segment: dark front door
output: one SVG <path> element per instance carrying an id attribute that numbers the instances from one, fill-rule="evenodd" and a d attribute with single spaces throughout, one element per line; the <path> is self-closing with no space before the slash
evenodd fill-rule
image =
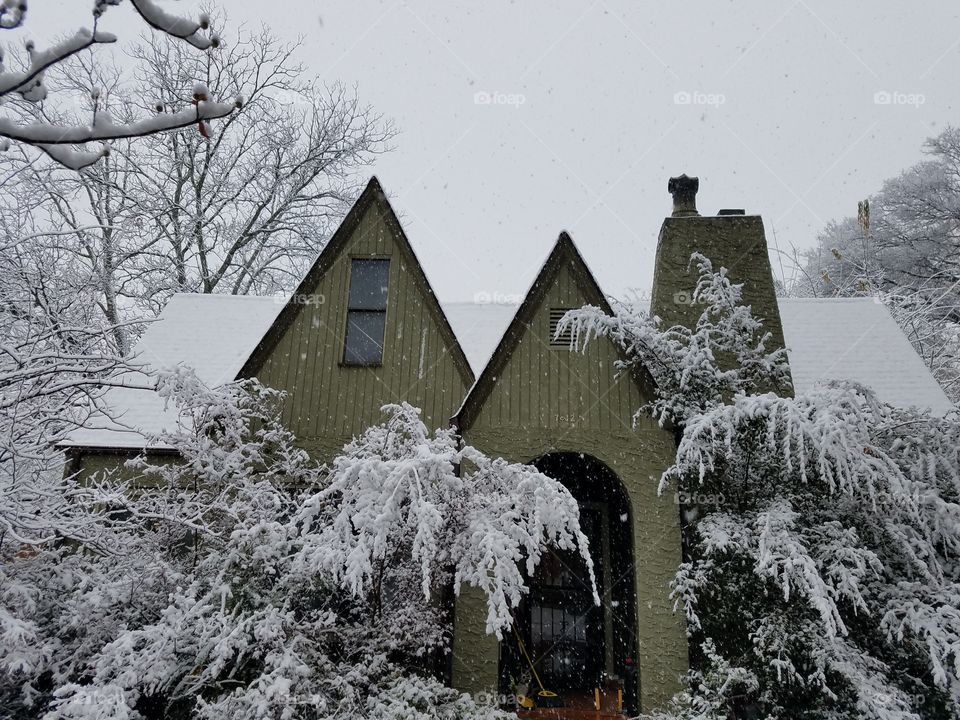
<path id="1" fill-rule="evenodd" d="M 558 691 L 569 689 L 591 689 L 596 686 L 604 666 L 604 641 L 603 608 L 594 604 L 592 588 L 586 565 L 577 552 L 552 550 L 544 555 L 532 583 L 529 598 L 529 624 L 528 631 L 530 656 L 538 673 L 547 689 Z M 603 594 L 600 587 L 602 562 L 600 514 L 598 510 L 581 508 L 581 527 L 589 539 L 591 555 L 595 560 L 599 596 Z"/>

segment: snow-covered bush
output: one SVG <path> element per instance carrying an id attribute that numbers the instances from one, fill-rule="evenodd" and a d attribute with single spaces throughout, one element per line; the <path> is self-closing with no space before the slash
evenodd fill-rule
<path id="1" fill-rule="evenodd" d="M 449 429 L 430 434 L 416 409 L 405 403 L 385 406 L 388 422 L 369 429 L 362 437 L 350 443 L 331 465 L 329 485 L 305 501 L 299 517 L 308 528 L 302 557 L 312 570 L 324 570 L 355 595 L 370 595 L 380 604 L 389 585 L 418 589 L 421 597 L 429 600 L 434 588 L 447 586 L 451 574 L 454 593 L 465 583 L 481 588 L 488 597 L 487 631 L 499 635 L 512 623 L 511 613 L 528 589 L 520 558 L 524 562 L 527 576 L 532 575 L 546 546 L 579 550 L 592 574 L 593 565 L 580 527 L 577 500 L 560 484 L 528 466 L 489 458 L 470 446 L 458 449 L 458 437 Z"/>
<path id="2" fill-rule="evenodd" d="M 617 366 L 622 371 L 631 366 L 646 368 L 656 381 L 658 394 L 650 406 L 639 409 L 639 413 L 650 413 L 662 423 L 678 423 L 718 405 L 736 394 L 751 394 L 763 389 L 790 387 L 786 350 L 770 349 L 771 335 L 763 330 L 762 321 L 754 317 L 749 306 L 741 306 L 742 286 L 731 283 L 723 269 L 715 273 L 708 258 L 695 254 L 692 260 L 698 263 L 699 279 L 691 300 L 705 307 L 694 329 L 678 326 L 664 328 L 656 318 L 650 318 L 637 303 L 618 303 L 614 315 L 609 315 L 591 305 L 570 311 L 562 318 L 557 333 L 571 331 L 575 344 L 583 347 L 595 337 L 606 336 L 623 349 L 626 359 Z"/>
<path id="3" fill-rule="evenodd" d="M 659 397 L 642 411 L 674 424 L 681 434 L 676 461 L 661 480 L 661 492 L 674 485 L 685 498 L 708 498 L 716 502 L 685 508 L 686 555 L 672 589 L 677 610 L 685 613 L 691 642 L 691 670 L 686 690 L 663 717 L 696 719 L 757 718 L 874 718 L 886 720 L 957 717 L 960 707 L 960 423 L 956 417 L 938 418 L 918 410 L 896 409 L 879 401 L 868 388 L 842 383 L 828 384 L 798 398 L 766 391 L 788 386 L 784 351 L 769 349 L 761 324 L 740 301 L 740 289 L 701 256 L 693 256 L 700 270 L 695 298 L 704 308 L 696 328 L 660 328 L 657 320 L 626 307 L 612 319 L 594 307 L 573 311 L 564 322 L 580 343 L 602 334 L 625 349 L 625 366 L 643 362 L 659 384 Z"/>
<path id="4" fill-rule="evenodd" d="M 105 494 L 97 484 L 81 484 L 63 476 L 63 460 L 52 446 L 78 424 L 84 423 L 100 401 L 103 388 L 123 380 L 135 384 L 137 376 L 108 350 L 107 334 L 89 323 L 88 297 L 65 291 L 63 279 L 49 271 L 52 252 L 33 254 L 9 239 L 0 242 L 0 434 L 0 717 L 16 714 L 21 703 L 43 693 L 62 678 L 71 677 L 78 658 L 85 658 L 129 618 L 148 612 L 150 599 L 145 592 L 130 594 L 130 588 L 117 580 L 129 569 L 124 551 L 125 536 L 113 530 L 122 521 L 108 502 L 116 488 Z M 143 589 L 165 581 L 148 566 L 143 566 L 140 581 Z M 108 554 L 117 559 L 108 578 L 98 558 Z M 0 222 L 3 231 L 12 228 L 5 213 Z"/>
<path id="5" fill-rule="evenodd" d="M 3 635 L 0 639 L 0 683 L 6 704 L 19 716 L 58 718 L 186 717 L 217 718 L 494 718 L 503 714 L 444 686 L 431 671 L 448 650 L 449 609 L 444 591 L 469 582 L 488 594 L 488 630 L 498 633 L 510 624 L 510 613 L 527 590 L 518 557 L 533 571 L 545 546 L 576 548 L 589 559 L 574 498 L 559 484 L 530 467 L 487 458 L 472 448 L 460 448 L 452 431 L 428 432 L 415 408 L 405 404 L 385 407 L 386 421 L 353 440 L 329 466 L 316 466 L 295 444 L 274 413 L 277 393 L 248 380 L 209 390 L 190 372 L 179 370 L 162 376 L 159 392 L 180 411 L 181 427 L 157 440 L 176 450 L 180 460 L 162 462 L 146 456 L 130 463 L 137 480 L 123 485 L 110 477 L 83 484 L 101 494 L 103 548 L 72 544 L 4 560 Z"/>

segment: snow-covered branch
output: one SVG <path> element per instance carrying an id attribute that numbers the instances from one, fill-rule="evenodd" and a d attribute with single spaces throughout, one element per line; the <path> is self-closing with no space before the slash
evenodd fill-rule
<path id="1" fill-rule="evenodd" d="M 5 72 L 0 73 L 0 98 L 15 92 L 32 101 L 39 101 L 45 99 L 47 95 L 42 79 L 44 72 L 74 55 L 97 44 L 111 44 L 117 41 L 116 35 L 109 33 L 81 28 L 72 36 L 43 51 L 37 51 L 32 42 L 27 44 L 27 50 L 30 56 L 30 63 L 27 69 L 21 71 Z"/>
<path id="2" fill-rule="evenodd" d="M 3 140 L 3 149 L 8 149 L 9 140 L 36 147 L 53 159 L 71 169 L 80 170 L 97 162 L 107 152 L 65 147 L 140 137 L 196 125 L 204 136 L 209 137 L 209 121 L 227 117 L 242 104 L 239 98 L 233 102 L 211 102 L 203 86 L 193 94 L 193 106 L 169 113 L 157 112 L 156 116 L 116 124 L 107 113 L 95 111 L 90 126 L 70 126 L 23 121 L 22 118 L 0 117 L 0 136 Z M 31 41 L 26 46 L 30 61 L 25 69 L 13 71 L 4 68 L 4 58 L 0 53 L 0 100 L 15 93 L 27 103 L 36 103 L 47 99 L 48 91 L 44 81 L 44 75 L 82 51 L 100 45 L 116 43 L 117 36 L 98 29 L 98 24 L 107 8 L 121 4 L 122 0 L 96 0 L 93 12 L 93 30 L 84 28 L 44 50 L 38 50 Z M 138 15 L 153 29 L 183 41 L 201 51 L 210 50 L 220 46 L 219 36 L 209 31 L 210 19 L 205 13 L 196 21 L 171 14 L 151 0 L 129 0 Z M 7 28 L 22 27 L 26 16 L 26 2 L 15 3 L 10 0 L 4 0 L 0 23 Z M 191 101 L 184 98 L 185 106 Z"/>
<path id="3" fill-rule="evenodd" d="M 153 28 L 185 41 L 202 51 L 219 45 L 219 39 L 215 34 L 205 38 L 200 31 L 209 29 L 209 16 L 203 14 L 197 22 L 168 12 L 160 7 L 152 0 L 130 0 L 137 13 Z"/>
<path id="4" fill-rule="evenodd" d="M 624 305 L 613 318 L 592 307 L 569 312 L 563 321 L 580 344 L 605 335 L 624 349 L 626 367 L 642 363 L 658 381 L 657 398 L 639 411 L 670 422 L 681 432 L 675 463 L 661 478 L 660 492 L 675 490 L 682 502 L 687 556 L 676 575 L 673 590 L 674 607 L 685 614 L 695 661 L 675 708 L 656 717 L 690 720 L 736 717 L 820 717 L 898 720 L 956 716 L 960 701 L 960 563 L 960 419 L 895 408 L 880 402 L 869 388 L 850 383 L 826 384 L 798 397 L 770 392 L 789 381 L 783 351 L 768 347 L 769 337 L 741 300 L 740 290 L 702 256 L 693 256 L 700 270 L 695 300 L 704 308 L 694 328 L 661 328 L 657 320 Z"/>
<path id="5" fill-rule="evenodd" d="M 420 591 L 427 600 L 437 586 L 439 569 L 453 567 L 455 593 L 466 583 L 482 589 L 488 600 L 487 632 L 499 635 L 512 624 L 512 613 L 528 590 L 527 578 L 536 568 L 546 547 L 579 550 L 592 576 L 593 568 L 586 539 L 579 526 L 579 511 L 576 501 L 561 484 L 529 466 L 489 458 L 470 446 L 458 450 L 456 437 L 451 429 L 430 434 L 420 418 L 420 411 L 405 403 L 383 407 L 388 422 L 369 429 L 362 437 L 347 446 L 332 464 L 329 486 L 305 502 L 299 521 L 308 527 L 320 526 L 309 534 L 302 561 L 310 567 L 325 569 L 355 595 L 379 591 L 385 575 L 393 574 L 396 557 L 409 558 L 419 578 Z M 463 477 L 456 470 L 463 463 Z"/>
<path id="6" fill-rule="evenodd" d="M 659 318 L 651 316 L 638 306 L 625 303 L 615 304 L 615 315 L 608 315 L 599 307 L 588 306 L 568 311 L 561 320 L 556 331 L 558 335 L 570 331 L 573 344 L 582 349 L 596 337 L 607 337 L 623 349 L 625 360 L 618 365 L 619 371 L 643 368 L 649 371 L 658 385 L 658 393 L 652 404 L 643 410 L 652 414 L 661 422 L 679 424 L 737 394 L 761 392 L 775 388 L 788 389 L 791 385 L 786 349 L 770 347 L 770 334 L 763 329 L 762 322 L 753 316 L 749 307 L 741 304 L 742 286 L 732 283 L 723 268 L 715 271 L 710 260 L 697 252 L 690 260 L 698 269 L 698 280 L 692 300 L 704 309 L 695 327 L 663 327 Z"/>
<path id="7" fill-rule="evenodd" d="M 278 393 L 250 380 L 208 389 L 186 368 L 160 374 L 159 393 L 179 411 L 180 425 L 156 440 L 177 451 L 177 459 L 142 457 L 128 463 L 126 482 L 111 472 L 53 486 L 37 504 L 60 516 L 74 543 L 31 542 L 44 532 L 30 527 L 13 540 L 0 529 L 0 556 L 5 560 L 30 545 L 17 562 L 0 563 L 0 701 L 7 707 L 50 718 L 86 718 L 89 707 L 129 716 L 147 700 L 169 716 L 175 708 L 212 720 L 236 717 L 347 718 L 456 717 L 465 720 L 506 720 L 509 716 L 444 686 L 423 671 L 447 654 L 451 631 L 444 593 L 456 582 L 476 584 L 487 595 L 491 633 L 505 629 L 546 546 L 576 549 L 590 562 L 575 500 L 563 486 L 530 467 L 487 458 L 472 448 L 461 450 L 451 430 L 429 432 L 411 405 L 385 406 L 386 420 L 349 443 L 328 467 L 314 464 L 278 420 Z"/>
<path id="8" fill-rule="evenodd" d="M 226 117 L 243 104 L 240 98 L 231 103 L 219 103 L 200 101 L 193 107 L 169 114 L 159 113 L 153 117 L 122 124 L 115 123 L 107 113 L 98 113 L 93 126 L 66 126 L 40 123 L 24 124 L 0 117 L 0 136 L 37 147 L 58 162 L 71 169 L 80 170 L 97 162 L 108 151 L 104 150 L 97 152 L 74 150 L 65 146 L 149 136 L 155 134 L 189 127 Z"/>

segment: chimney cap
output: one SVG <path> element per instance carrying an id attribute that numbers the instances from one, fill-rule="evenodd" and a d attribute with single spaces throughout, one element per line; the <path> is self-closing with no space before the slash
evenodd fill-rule
<path id="1" fill-rule="evenodd" d="M 696 206 L 696 197 L 699 187 L 699 178 L 682 175 L 670 178 L 668 182 L 668 191 L 673 197 L 673 209 L 672 216 L 676 217 L 689 216 L 699 216 Z"/>

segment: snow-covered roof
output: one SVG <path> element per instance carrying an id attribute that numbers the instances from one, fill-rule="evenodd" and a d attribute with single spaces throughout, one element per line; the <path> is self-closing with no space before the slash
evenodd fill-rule
<path id="1" fill-rule="evenodd" d="M 133 385 L 145 385 L 150 371 L 169 369 L 181 364 L 191 367 L 206 385 L 213 387 L 234 379 L 283 306 L 286 298 L 200 294 L 177 294 L 172 297 L 156 321 L 150 324 L 135 348 L 132 360 L 143 365 L 143 373 L 130 373 L 123 378 Z M 145 447 L 149 438 L 175 426 L 176 414 L 165 409 L 164 404 L 155 391 L 133 387 L 112 387 L 105 394 L 103 400 L 110 409 L 110 418 L 93 419 L 88 426 L 72 432 L 64 445 L 140 449 Z"/>
<path id="2" fill-rule="evenodd" d="M 519 306 L 515 304 L 456 302 L 442 304 L 442 308 L 466 356 L 475 375 L 479 376 L 499 343 Z"/>
<path id="3" fill-rule="evenodd" d="M 834 379 L 853 380 L 871 387 L 881 400 L 895 406 L 927 408 L 941 416 L 952 409 L 952 404 L 884 305 L 874 298 L 782 298 L 778 301 L 795 389 L 798 393 L 806 391 L 820 381 Z"/>
<path id="4" fill-rule="evenodd" d="M 943 415 L 953 406 L 885 307 L 871 298 L 839 299 L 779 299 L 779 305 L 795 388 L 799 393 L 810 389 L 819 381 L 834 379 L 854 380 L 873 388 L 881 400 L 900 407 L 918 406 Z M 145 372 L 183 364 L 193 368 L 201 380 L 212 387 L 233 380 L 285 304 L 282 299 L 273 297 L 179 294 L 172 297 L 156 322 L 152 323 L 136 346 L 136 359 L 145 364 Z M 110 388 L 104 398 L 112 410 L 112 418 L 73 432 L 64 445 L 141 449 L 152 436 L 172 427 L 176 420 L 154 391 L 134 388 Z M 442 307 L 476 376 L 480 375 L 516 312 L 516 304 L 445 303 Z M 143 375 L 131 381 L 143 385 Z"/>
<path id="5" fill-rule="evenodd" d="M 812 389 L 818 382 L 835 379 L 852 380 L 871 387 L 881 400 L 896 406 L 928 408 L 938 414 L 944 414 L 954 407 L 883 304 L 871 297 L 860 298 L 779 298 L 778 301 L 795 389 L 799 393 Z M 478 376 L 492 354 L 517 309 L 517 305 L 465 303 L 444 303 L 443 308 L 474 371 Z"/>

